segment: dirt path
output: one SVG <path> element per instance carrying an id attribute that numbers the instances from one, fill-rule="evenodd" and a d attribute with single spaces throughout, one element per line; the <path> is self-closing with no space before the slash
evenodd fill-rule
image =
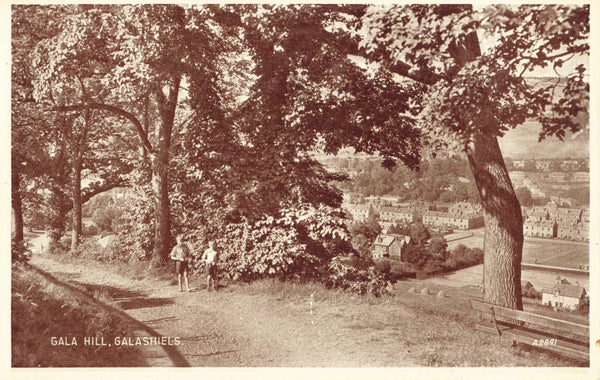
<path id="1" fill-rule="evenodd" d="M 181 345 L 175 347 L 190 366 L 226 367 L 292 367 L 299 366 L 322 367 L 373 367 L 388 366 L 399 367 L 416 365 L 399 350 L 395 337 L 381 328 L 365 328 L 346 314 L 353 305 L 334 304 L 320 305 L 315 302 L 315 311 L 311 314 L 308 302 L 297 302 L 266 295 L 249 295 L 237 291 L 235 285 L 216 292 L 206 292 L 203 285 L 193 282 L 200 290 L 189 293 L 179 293 L 177 287 L 164 281 L 152 280 L 131 280 L 106 269 L 58 262 L 45 255 L 34 255 L 31 264 L 49 273 L 64 282 L 84 287 L 91 292 L 109 293 L 112 304 L 153 331 L 167 338 L 179 338 Z M 143 350 L 148 366 L 174 366 L 173 356 L 157 347 Z M 370 321 L 376 327 L 378 311 L 374 304 Z M 396 313 L 411 318 L 410 310 L 399 307 Z"/>

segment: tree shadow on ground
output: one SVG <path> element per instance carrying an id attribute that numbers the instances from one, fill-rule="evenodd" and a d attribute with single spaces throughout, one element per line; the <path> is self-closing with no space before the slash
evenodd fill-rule
<path id="1" fill-rule="evenodd" d="M 146 293 L 125 289 L 123 289 L 108 285 L 104 285 L 92 284 L 75 281 L 67 281 L 72 285 L 78 288 L 96 298 L 103 296 L 115 302 L 118 307 L 124 310 L 127 310 L 139 308 L 156 307 L 173 304 L 174 302 L 172 298 L 149 298 Z"/>
<path id="2" fill-rule="evenodd" d="M 58 271 L 53 271 L 54 275 L 63 279 L 69 282 L 75 282 L 71 280 L 81 277 L 81 274 L 79 273 L 62 272 Z"/>
<path id="3" fill-rule="evenodd" d="M 156 324 L 165 323 L 178 320 L 180 318 L 178 318 L 174 316 L 170 316 L 168 317 L 160 318 L 149 320 L 140 321 L 143 323 L 150 324 Z"/>
<path id="4" fill-rule="evenodd" d="M 427 277 L 430 278 L 436 278 L 447 279 L 448 277 L 448 276 L 456 274 L 456 271 L 449 271 L 451 272 L 446 272 L 434 274 L 431 274 Z"/>
<path id="5" fill-rule="evenodd" d="M 207 291 L 207 286 L 205 283 L 197 286 L 196 289 L 198 291 Z M 226 284 L 219 284 L 216 286 L 218 291 L 226 289 L 230 286 Z M 212 287 L 211 290 L 212 291 L 213 291 Z"/>

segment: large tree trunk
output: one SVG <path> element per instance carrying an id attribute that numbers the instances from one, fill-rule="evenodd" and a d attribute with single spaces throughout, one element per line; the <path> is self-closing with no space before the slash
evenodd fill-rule
<path id="1" fill-rule="evenodd" d="M 173 74 L 171 80 L 162 88 L 156 92 L 157 102 L 159 113 L 159 123 L 157 127 L 157 134 L 158 140 L 156 153 L 151 155 L 152 165 L 152 186 L 155 199 L 155 239 L 153 251 L 153 258 L 155 262 L 159 261 L 164 262 L 167 260 L 172 239 L 170 232 L 170 222 L 169 187 L 168 176 L 171 138 L 174 122 L 179 90 L 180 80 L 181 78 L 179 74 Z"/>
<path id="2" fill-rule="evenodd" d="M 71 250 L 73 251 L 77 250 L 82 232 L 82 209 L 81 186 L 81 177 L 82 163 L 80 158 L 76 157 L 73 162 L 72 171 L 72 184 L 71 188 L 72 194 L 73 220 L 72 233 Z"/>
<path id="3" fill-rule="evenodd" d="M 13 212 L 14 222 L 13 228 L 14 230 L 14 234 L 13 238 L 18 242 L 23 241 L 24 237 L 24 228 L 22 206 L 22 201 L 20 189 L 20 177 L 18 172 L 13 169 L 11 175 L 11 187 L 12 189 L 11 204 Z"/>
<path id="4" fill-rule="evenodd" d="M 469 161 L 481 199 L 484 212 L 485 227 L 484 246 L 484 301 L 515 309 L 522 310 L 521 283 L 521 263 L 523 243 L 523 234 L 521 209 L 508 174 L 496 137 L 480 134 L 475 136 L 467 154 Z"/>
<path id="5" fill-rule="evenodd" d="M 171 237 L 170 234 L 170 213 L 169 204 L 168 181 L 168 152 L 160 152 L 152 157 L 152 165 L 153 169 L 152 176 L 152 185 L 155 203 L 155 238 L 153 250 L 153 261 L 165 262 L 168 254 Z"/>
<path id="6" fill-rule="evenodd" d="M 521 209 L 506 168 L 496 136 L 485 135 L 486 125 L 481 125 L 479 129 L 482 133 L 472 136 L 472 142 L 467 152 L 469 162 L 480 195 L 484 213 L 485 230 L 484 241 L 484 267 L 483 280 L 485 301 L 515 309 L 522 310 L 521 279 L 521 265 L 523 242 L 523 230 Z M 455 75 L 466 62 L 472 61 L 481 54 L 479 40 L 476 32 L 470 32 L 461 39 L 453 42 L 449 47 L 450 53 L 456 61 L 456 67 L 451 69 L 449 75 Z"/>

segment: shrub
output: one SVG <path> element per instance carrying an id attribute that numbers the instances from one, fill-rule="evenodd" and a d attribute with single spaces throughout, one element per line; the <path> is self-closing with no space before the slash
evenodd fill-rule
<path id="1" fill-rule="evenodd" d="M 343 222 L 333 209 L 327 207 L 311 208 L 307 207 L 282 210 L 277 217 L 268 216 L 253 222 L 227 223 L 214 231 L 198 228 L 186 234 L 192 250 L 192 270 L 199 270 L 200 259 L 209 239 L 214 239 L 221 252 L 219 267 L 227 276 L 235 280 L 250 281 L 262 278 L 294 279 L 303 280 L 319 279 L 327 273 L 327 266 L 332 257 L 347 253 L 346 249 L 351 249 L 347 243 L 347 231 Z"/>
<path id="2" fill-rule="evenodd" d="M 71 247 L 71 244 L 72 238 L 71 234 L 67 234 L 62 236 L 61 236 L 59 240 L 55 244 L 50 246 L 51 252 L 57 254 L 61 254 L 68 253 Z"/>
<path id="3" fill-rule="evenodd" d="M 430 260 L 424 265 L 422 269 L 427 273 L 430 274 L 434 274 L 441 273 L 445 271 L 447 267 L 444 261 L 438 260 Z"/>
<path id="4" fill-rule="evenodd" d="M 27 262 L 31 257 L 32 252 L 31 251 L 31 243 L 24 241 L 18 241 L 12 238 L 11 243 L 11 258 L 13 263 L 18 262 Z"/>
<path id="5" fill-rule="evenodd" d="M 222 251 L 219 267 L 233 280 L 249 281 L 268 277 L 284 279 L 300 279 L 305 280 L 317 278 L 330 258 L 330 254 L 323 246 L 316 244 L 300 230 L 283 225 L 278 220 L 268 219 L 257 222 L 253 225 L 245 224 L 228 225 L 225 234 L 216 240 L 218 246 Z M 198 256 L 202 254 L 203 249 L 198 249 L 196 255 L 196 264 Z M 200 242 L 200 247 L 204 248 L 206 242 Z"/>
<path id="6" fill-rule="evenodd" d="M 93 212 L 92 217 L 92 222 L 96 225 L 100 232 L 118 233 L 120 229 L 120 219 L 123 212 L 122 210 L 114 205 L 105 205 L 104 207 L 98 208 Z"/>
<path id="7" fill-rule="evenodd" d="M 344 290 L 349 290 L 361 294 L 369 294 L 378 297 L 384 294 L 389 294 L 387 287 L 391 282 L 385 278 L 385 274 L 377 273 L 374 267 L 367 269 L 359 269 L 353 266 L 343 262 L 338 258 L 334 258 L 329 265 L 329 276 L 325 281 L 326 286 L 332 288 L 340 288 Z"/>
<path id="8" fill-rule="evenodd" d="M 104 262 L 123 261 L 125 262 L 129 260 L 129 254 L 123 250 L 118 240 L 109 243 L 105 248 L 101 246 L 97 240 L 93 238 L 85 239 L 78 247 L 77 251 L 75 254 L 83 258 Z"/>
<path id="9" fill-rule="evenodd" d="M 398 265 L 396 265 L 392 267 L 391 275 L 394 280 L 400 280 L 406 278 L 415 278 L 416 276 L 416 272 L 414 268 L 410 265 L 405 263 L 401 263 Z"/>
<path id="10" fill-rule="evenodd" d="M 483 250 L 476 248 L 469 248 L 461 244 L 459 244 L 452 252 L 449 256 L 441 265 L 443 271 L 449 271 L 456 270 L 468 267 L 475 265 L 482 264 L 484 256 Z"/>
<path id="11" fill-rule="evenodd" d="M 154 212 L 152 197 L 152 191 L 149 186 L 141 186 L 128 191 L 122 199 L 121 206 L 123 209 L 120 219 L 118 238 L 121 250 L 125 252 L 128 256 L 135 256 L 141 260 L 146 260 L 151 257 L 154 240 L 154 231 L 155 227 Z"/>
<path id="12" fill-rule="evenodd" d="M 538 291 L 533 288 L 523 289 L 522 295 L 523 297 L 535 299 L 542 299 L 542 295 L 541 292 Z"/>

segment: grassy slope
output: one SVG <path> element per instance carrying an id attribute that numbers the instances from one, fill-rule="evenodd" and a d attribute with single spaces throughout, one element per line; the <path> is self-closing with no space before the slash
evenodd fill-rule
<path id="1" fill-rule="evenodd" d="M 99 367 L 122 366 L 144 366 L 144 361 L 134 348 L 126 347 L 113 348 L 109 350 L 90 345 L 83 345 L 83 337 L 95 336 L 99 337 L 104 336 L 107 343 L 116 334 L 124 336 L 130 335 L 131 326 L 120 318 L 108 313 L 89 300 L 64 288 L 54 285 L 27 266 L 18 264 L 12 267 L 12 303 L 11 307 L 12 347 L 12 367 Z M 52 346 L 51 337 L 64 337 L 70 344 L 73 336 L 78 340 L 78 346 Z M 67 326 L 68 334 L 64 334 Z"/>

